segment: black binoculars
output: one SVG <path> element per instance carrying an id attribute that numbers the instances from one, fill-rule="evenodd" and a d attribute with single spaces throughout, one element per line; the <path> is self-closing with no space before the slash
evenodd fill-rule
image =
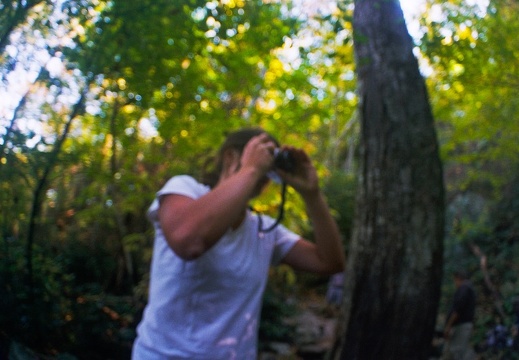
<path id="1" fill-rule="evenodd" d="M 274 151 L 274 167 L 281 170 L 288 172 L 292 172 L 295 170 L 296 164 L 293 154 L 290 151 L 277 148 Z"/>

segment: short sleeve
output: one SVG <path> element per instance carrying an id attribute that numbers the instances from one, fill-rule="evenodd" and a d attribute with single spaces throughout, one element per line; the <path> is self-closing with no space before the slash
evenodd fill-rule
<path id="1" fill-rule="evenodd" d="M 172 194 L 177 194 L 196 199 L 204 195 L 211 190 L 209 187 L 198 182 L 193 177 L 186 175 L 178 175 L 180 176 L 175 176 L 168 180 L 164 186 L 156 193 L 156 197 L 148 210 L 147 215 L 150 221 L 157 221 L 158 219 L 159 200 L 161 196 Z"/>
<path id="2" fill-rule="evenodd" d="M 295 244 L 301 237 L 297 234 L 288 229 L 284 225 L 278 224 L 271 233 L 266 233 L 266 234 L 274 237 L 274 247 L 271 262 L 272 265 L 278 265 Z M 266 229 L 275 221 L 271 218 L 266 216 L 262 216 L 262 220 Z"/>

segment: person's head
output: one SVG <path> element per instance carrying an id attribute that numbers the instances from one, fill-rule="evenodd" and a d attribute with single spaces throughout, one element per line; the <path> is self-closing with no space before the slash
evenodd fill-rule
<path id="1" fill-rule="evenodd" d="M 254 137 L 264 133 L 268 134 L 269 136 L 276 145 L 279 145 L 278 141 L 272 136 L 262 129 L 255 127 L 245 128 L 229 133 L 217 152 L 212 168 L 203 175 L 201 180 L 205 184 L 214 187 L 220 179 L 222 173 L 228 171 L 231 166 L 236 166 L 236 162 L 241 158 L 241 154 L 247 143 Z"/>
<path id="2" fill-rule="evenodd" d="M 464 282 L 470 279 L 467 272 L 463 270 L 459 269 L 453 272 L 453 278 L 456 286 L 458 287 Z"/>

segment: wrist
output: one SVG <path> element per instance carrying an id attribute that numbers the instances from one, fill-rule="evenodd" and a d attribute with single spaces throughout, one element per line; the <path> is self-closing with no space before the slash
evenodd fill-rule
<path id="1" fill-rule="evenodd" d="M 322 196 L 322 194 L 319 188 L 314 188 L 316 189 L 311 189 L 303 191 L 300 191 L 300 194 L 304 201 L 307 202 L 313 202 L 320 199 Z"/>
<path id="2" fill-rule="evenodd" d="M 261 169 L 254 166 L 243 166 L 238 172 L 238 174 L 240 174 L 245 177 L 250 181 L 254 183 L 258 181 L 264 176 L 265 176 L 265 172 L 261 170 Z"/>

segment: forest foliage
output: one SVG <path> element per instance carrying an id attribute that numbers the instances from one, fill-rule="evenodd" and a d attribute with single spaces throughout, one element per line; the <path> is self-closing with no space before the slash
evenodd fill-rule
<path id="1" fill-rule="evenodd" d="M 45 353 L 87 354 L 94 349 L 111 355 L 129 350 L 146 295 L 153 232 L 145 215 L 154 194 L 171 175 L 186 172 L 197 176 L 227 132 L 242 126 L 261 126 L 284 142 L 305 148 L 316 162 L 347 247 L 353 215 L 358 127 L 355 65 L 353 59 L 352 2 L 316 2 L 304 7 L 286 0 L 187 0 L 177 1 L 153 0 L 70 0 L 10 1 L 0 4 L 0 306 L 0 331 L 3 338 L 14 339 Z M 441 148 L 447 192 L 444 287 L 438 325 L 453 291 L 448 273 L 459 264 L 469 269 L 479 292 L 476 342 L 482 343 L 488 329 L 498 320 L 509 326 L 513 320 L 512 303 L 519 295 L 518 273 L 519 243 L 519 122 L 517 118 L 519 4 L 512 0 L 490 0 L 486 2 L 427 0 L 420 16 L 415 50 L 428 86 Z M 297 275 L 283 269 L 274 273 L 268 304 L 281 314 L 288 310 L 276 300 L 286 295 L 281 289 L 294 286 Z M 285 221 L 303 233 L 311 231 L 297 197 L 289 191 Z M 280 195 L 275 186 L 256 208 L 275 215 Z M 264 324 L 271 337 L 286 335 L 279 328 Z"/>

